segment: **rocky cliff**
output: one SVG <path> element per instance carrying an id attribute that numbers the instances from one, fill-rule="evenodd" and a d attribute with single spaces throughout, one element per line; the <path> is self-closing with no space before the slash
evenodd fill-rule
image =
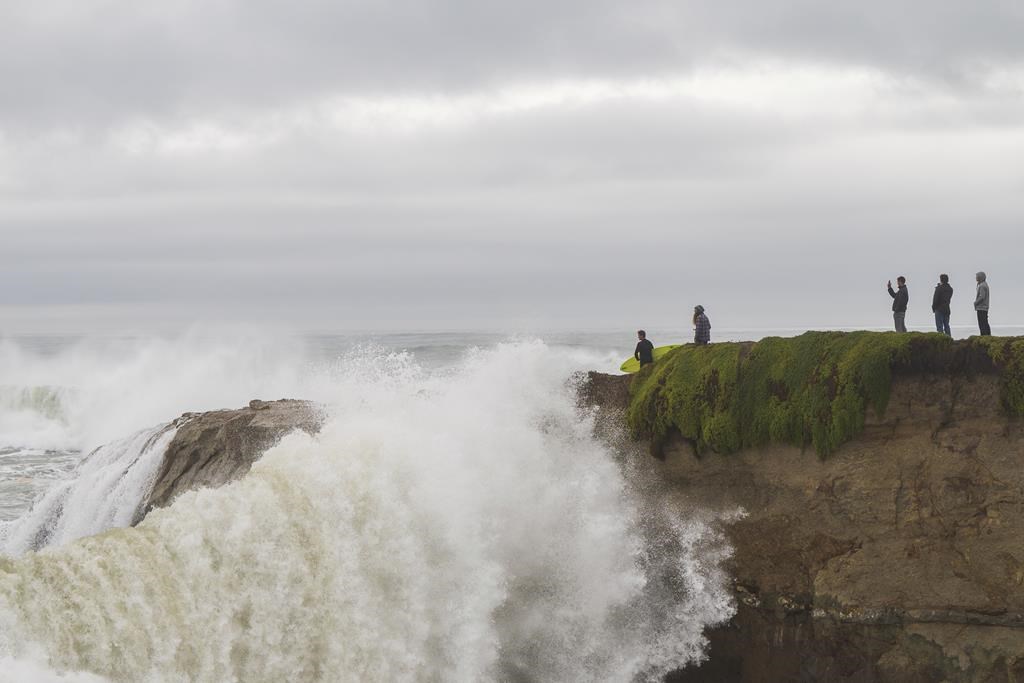
<path id="1" fill-rule="evenodd" d="M 711 634 L 710 661 L 669 677 L 674 681 L 1024 681 L 1024 429 L 1014 403 L 1017 377 L 1004 352 L 1019 349 L 1018 341 L 954 343 L 920 334 L 899 339 L 912 353 L 887 354 L 882 402 L 853 400 L 838 406 L 837 375 L 857 376 L 851 356 L 819 350 L 804 381 L 822 381 L 827 400 L 808 412 L 806 424 L 757 439 L 746 414 L 734 410 L 736 397 L 750 391 L 796 397 L 798 387 L 783 385 L 786 363 L 767 373 L 745 364 L 757 345 L 704 350 L 689 348 L 685 363 L 702 367 L 647 369 L 636 377 L 592 375 L 585 392 L 609 421 L 630 422 L 635 435 L 652 443 L 660 478 L 669 484 L 679 508 L 695 505 L 725 511 L 742 508 L 747 514 L 725 530 L 736 551 L 731 566 L 739 608 L 735 620 Z M 842 439 L 812 436 L 817 423 L 842 426 Z M 656 435 L 637 430 L 637 411 L 664 430 Z M 896 335 L 863 338 L 873 354 Z M 705 405 L 686 408 L 682 395 Z M 703 419 L 710 432 L 688 421 Z M 717 373 L 705 372 L 712 363 L 719 363 Z"/>

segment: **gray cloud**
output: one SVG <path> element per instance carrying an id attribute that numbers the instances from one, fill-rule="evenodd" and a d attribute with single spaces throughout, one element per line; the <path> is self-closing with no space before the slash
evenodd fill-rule
<path id="1" fill-rule="evenodd" d="M 521 80 L 599 76 L 619 78 L 681 72 L 697 64 L 752 55 L 877 67 L 911 75 L 924 74 L 966 82 L 992 67 L 1024 59 L 1024 9 L 1017 3 L 994 0 L 971 2 L 921 0 L 821 3 L 814 0 L 789 0 L 769 3 L 729 0 L 715 3 L 671 0 L 625 3 L 606 0 L 500 3 L 433 0 L 422 2 L 231 0 L 123 4 L 103 1 L 50 0 L 43 2 L 6 3 L 0 11 L 0 106 L 7 121 L 54 124 L 104 122 L 128 116 L 183 116 L 255 106 L 274 106 L 281 101 L 327 93 L 452 92 Z"/>
<path id="2" fill-rule="evenodd" d="M 1018 267 L 1024 210 L 1024 55 L 1022 11 L 1015 3 L 640 2 L 478 3 L 191 2 L 131 5 L 70 1 L 4 5 L 0 14 L 0 314 L 6 320 L 72 317 L 137 321 L 235 318 L 311 325 L 392 324 L 473 325 L 517 320 L 613 326 L 676 320 L 697 299 L 727 325 L 885 324 L 887 303 L 880 285 L 900 272 L 909 275 L 921 324 L 927 321 L 926 295 L 938 270 L 949 270 L 964 304 L 974 269 L 989 270 L 1001 320 L 1024 323 L 1024 278 Z"/>

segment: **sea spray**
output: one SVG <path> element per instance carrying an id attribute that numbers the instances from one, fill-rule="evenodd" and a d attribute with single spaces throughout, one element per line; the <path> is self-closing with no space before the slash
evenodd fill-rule
<path id="1" fill-rule="evenodd" d="M 117 527 L 127 526 L 141 518 L 142 506 L 151 489 L 165 452 L 176 431 L 176 426 L 169 424 L 141 431 L 132 436 L 97 448 L 81 462 L 72 477 L 55 485 L 33 504 L 29 511 L 16 520 L 0 523 L 0 555 L 14 556 L 49 545 L 57 545 Z"/>
<path id="2" fill-rule="evenodd" d="M 69 426 L 66 408 L 75 398 L 73 390 L 57 386 L 37 385 L 0 385 L 0 447 L 9 448 L 33 447 L 43 449 L 66 448 L 70 440 L 68 436 Z"/>
<path id="3" fill-rule="evenodd" d="M 332 416 L 317 437 L 294 433 L 264 455 L 246 478 L 218 489 L 190 492 L 134 528 L 119 529 L 0 563 L 0 656 L 25 659 L 41 648 L 53 668 L 94 673 L 118 681 L 529 681 L 653 679 L 701 654 L 703 628 L 729 617 L 732 608 L 719 563 L 725 552 L 709 524 L 658 513 L 659 530 L 652 532 L 642 496 L 633 490 L 613 450 L 593 436 L 593 415 L 577 407 L 565 357 L 539 344 L 514 344 L 472 354 L 459 370 L 441 375 L 424 373 L 402 357 L 364 358 L 338 379 Z"/>
<path id="4" fill-rule="evenodd" d="M 329 387 L 321 368 L 312 366 L 300 339 L 273 336 L 259 329 L 247 334 L 221 334 L 192 331 L 171 338 L 85 338 L 52 353 L 42 353 L 11 339 L 0 339 L 0 447 L 9 446 L 91 452 L 94 448 L 188 412 L 240 406 L 257 397 L 272 398 L 295 396 L 315 400 Z"/>
<path id="5" fill-rule="evenodd" d="M 108 679 L 84 672 L 64 672 L 56 671 L 45 665 L 29 658 L 17 659 L 0 656 L 0 683 L 110 683 Z"/>

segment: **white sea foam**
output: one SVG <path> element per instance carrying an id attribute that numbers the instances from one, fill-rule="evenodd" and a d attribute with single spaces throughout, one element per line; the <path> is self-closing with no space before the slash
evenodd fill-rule
<path id="1" fill-rule="evenodd" d="M 165 452 L 176 431 L 172 425 L 162 425 L 97 448 L 82 461 L 72 477 L 56 484 L 34 503 L 29 511 L 14 521 L 0 523 L 0 555 L 13 556 L 52 545 L 57 545 L 114 528 L 128 526 L 140 516 L 142 506 L 153 485 Z"/>
<path id="2" fill-rule="evenodd" d="M 720 563 L 726 552 L 709 523 L 675 518 L 669 509 L 647 509 L 610 448 L 594 438 L 591 414 L 579 410 L 567 379 L 574 359 L 533 342 L 471 353 L 461 368 L 445 374 L 427 374 L 402 354 L 353 358 L 331 375 L 332 416 L 318 437 L 293 434 L 265 454 L 247 477 L 226 487 L 186 493 L 169 508 L 152 512 L 140 526 L 115 530 L 0 562 L 0 656 L 17 662 L 41 661 L 58 670 L 87 672 L 119 681 L 531 681 L 652 679 L 701 655 L 704 627 L 728 617 L 732 609 Z"/>
<path id="3" fill-rule="evenodd" d="M 0 683 L 111 683 L 108 679 L 92 674 L 84 672 L 71 672 L 55 670 L 37 660 L 26 657 L 17 659 L 9 657 L 0 656 Z"/>
<path id="4" fill-rule="evenodd" d="M 172 338 L 84 339 L 54 354 L 36 352 L 13 340 L 0 340 L 0 446 L 89 451 L 99 446 L 191 411 L 239 407 L 253 398 L 277 398 L 293 396 L 315 399 L 317 390 L 325 385 L 323 372 L 311 364 L 298 339 L 268 336 L 256 333 L 213 336 L 195 332 Z"/>

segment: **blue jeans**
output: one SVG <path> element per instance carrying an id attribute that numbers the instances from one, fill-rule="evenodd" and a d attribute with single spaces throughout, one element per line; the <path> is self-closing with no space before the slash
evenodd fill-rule
<path id="1" fill-rule="evenodd" d="M 935 314 L 936 328 L 937 332 L 946 334 L 947 336 L 951 336 L 950 323 L 950 313 L 946 313 L 941 311 L 936 311 Z"/>

